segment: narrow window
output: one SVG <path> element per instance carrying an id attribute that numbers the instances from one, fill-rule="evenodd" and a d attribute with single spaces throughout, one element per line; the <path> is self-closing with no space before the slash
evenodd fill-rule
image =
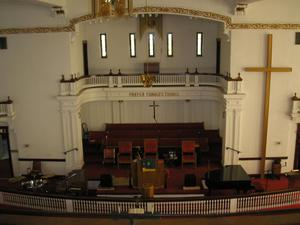
<path id="1" fill-rule="evenodd" d="M 197 32 L 196 39 L 196 44 L 197 50 L 196 55 L 198 56 L 202 56 L 202 50 L 203 38 L 203 34 L 201 32 Z"/>
<path id="2" fill-rule="evenodd" d="M 296 45 L 300 45 L 300 32 L 296 32 L 295 37 L 295 43 Z"/>
<path id="3" fill-rule="evenodd" d="M 0 37 L 0 49 L 7 49 L 7 38 L 5 37 Z"/>
<path id="4" fill-rule="evenodd" d="M 167 36 L 167 56 L 169 57 L 173 57 L 173 35 L 172 33 L 168 33 Z"/>
<path id="5" fill-rule="evenodd" d="M 107 45 L 106 34 L 100 34 L 100 46 L 101 54 L 101 58 L 107 58 Z"/>
<path id="6" fill-rule="evenodd" d="M 149 33 L 148 38 L 148 43 L 149 57 L 155 57 L 155 53 L 154 38 L 154 33 Z"/>
<path id="7" fill-rule="evenodd" d="M 135 33 L 131 33 L 129 34 L 130 50 L 130 57 L 136 57 L 136 40 Z"/>

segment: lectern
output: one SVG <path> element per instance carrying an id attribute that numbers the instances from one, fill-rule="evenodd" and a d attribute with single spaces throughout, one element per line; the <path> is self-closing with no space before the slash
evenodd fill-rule
<path id="1" fill-rule="evenodd" d="M 153 186 L 155 189 L 164 188 L 165 184 L 165 175 L 164 162 L 163 160 L 147 159 L 144 159 L 140 160 L 134 160 L 131 165 L 131 169 L 132 187 L 142 189 L 146 187 Z"/>

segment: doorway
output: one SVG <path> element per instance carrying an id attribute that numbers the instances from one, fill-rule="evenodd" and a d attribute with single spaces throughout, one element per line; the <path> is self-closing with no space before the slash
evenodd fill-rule
<path id="1" fill-rule="evenodd" d="M 300 169 L 300 124 L 298 124 L 297 127 L 296 142 L 295 152 L 294 163 L 294 169 Z"/>
<path id="2" fill-rule="evenodd" d="M 8 127 L 4 127 L 0 126 L 0 178 L 8 178 L 13 176 L 12 164 L 10 148 L 9 139 L 9 132 Z"/>

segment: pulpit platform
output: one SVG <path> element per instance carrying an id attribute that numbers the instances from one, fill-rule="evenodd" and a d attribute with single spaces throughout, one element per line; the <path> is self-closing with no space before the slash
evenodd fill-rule
<path id="1" fill-rule="evenodd" d="M 218 216 L 239 214 L 271 212 L 293 209 L 300 209 L 300 186 L 289 186 L 289 176 L 282 175 L 276 179 L 269 177 L 262 179 L 246 176 L 243 170 L 242 180 L 252 183 L 261 182 L 263 189 L 263 194 L 255 189 L 250 193 L 239 193 L 233 188 L 227 184 L 241 178 L 235 172 L 243 169 L 239 166 L 221 167 L 217 165 L 205 165 L 194 167 L 165 167 L 164 188 L 160 182 L 155 183 L 156 178 L 148 180 L 148 172 L 155 173 L 150 165 L 150 171 L 144 170 L 141 162 L 139 170 L 139 165 L 121 168 L 97 164 L 93 165 L 85 165 L 84 170 L 73 172 L 66 177 L 67 187 L 65 193 L 50 193 L 44 188 L 35 188 L 30 191 L 26 190 L 15 189 L 11 186 L 5 188 L 4 183 L 0 183 L 0 209 L 12 209 L 20 211 L 28 210 L 32 213 L 51 213 L 51 215 L 77 215 L 114 217 L 119 216 L 135 218 L 137 212 L 139 217 L 165 217 L 212 216 Z M 210 196 L 203 182 L 206 173 L 212 178 L 224 183 L 223 189 L 213 190 Z M 196 183 L 202 187 L 198 190 L 188 190 L 182 189 L 187 177 L 193 177 L 195 175 Z M 99 189 L 100 180 L 103 174 L 110 175 L 112 178 L 114 189 L 105 188 Z M 146 188 L 139 186 L 138 172 L 146 172 L 142 177 L 142 181 L 147 180 Z M 84 193 L 76 191 L 81 185 L 85 179 L 88 191 Z M 154 193 L 145 195 L 146 190 L 152 183 L 154 187 Z M 56 182 L 56 176 L 50 179 L 45 174 L 41 177 L 47 179 L 47 183 Z M 137 181 L 132 180 L 132 171 L 137 167 Z M 275 187 L 284 188 L 278 191 Z M 161 178 L 159 173 L 159 182 Z"/>
<path id="2" fill-rule="evenodd" d="M 181 194 L 185 193 L 190 194 L 207 194 L 207 189 L 202 184 L 205 173 L 209 170 L 220 168 L 220 165 L 216 163 L 205 164 L 197 167 L 190 166 L 182 167 L 167 167 L 161 168 L 161 160 L 160 162 L 160 167 L 159 171 L 160 175 L 156 175 L 155 171 L 148 171 L 142 172 L 141 164 L 136 164 L 139 168 L 139 173 L 143 174 L 143 178 L 146 186 L 152 185 L 148 182 L 158 181 L 154 186 L 156 185 L 154 192 L 156 194 Z M 86 164 L 84 167 L 89 190 L 97 190 L 97 194 L 137 194 L 141 193 L 142 184 L 142 180 L 136 179 L 132 179 L 132 170 L 131 166 L 123 166 L 119 168 L 116 166 L 97 164 Z M 112 176 L 114 189 L 113 190 L 105 188 L 97 188 L 100 184 L 100 177 L 104 174 L 108 174 Z M 196 185 L 200 187 L 199 189 L 184 189 L 186 176 L 191 174 L 195 176 Z"/>

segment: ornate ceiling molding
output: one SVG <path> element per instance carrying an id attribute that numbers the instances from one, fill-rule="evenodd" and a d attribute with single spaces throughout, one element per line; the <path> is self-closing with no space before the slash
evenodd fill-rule
<path id="1" fill-rule="evenodd" d="M 255 23 L 232 23 L 234 24 L 229 24 L 231 25 L 227 28 L 230 29 L 286 29 L 284 30 L 293 29 L 300 29 L 300 24 L 273 24 Z"/>
<path id="2" fill-rule="evenodd" d="M 64 32 L 74 32 L 75 30 L 75 29 L 74 25 L 68 25 L 70 26 L 58 27 L 42 27 L 24 28 L 14 28 L 0 29 L 0 34 L 14 34 L 31 33 L 47 33 Z"/>
<path id="3" fill-rule="evenodd" d="M 131 13 L 136 15 L 139 14 L 151 13 L 154 14 L 169 14 L 190 16 L 202 18 L 217 21 L 224 23 L 226 29 L 230 30 L 239 29 L 300 29 L 300 24 L 277 24 L 255 23 L 232 23 L 231 17 L 215 13 L 183 8 L 171 7 L 140 7 L 136 8 L 133 8 Z M 91 14 L 82 16 L 74 18 L 70 20 L 70 24 L 68 26 L 58 27 L 43 27 L 21 28 L 10 28 L 0 29 L 0 34 L 9 34 L 32 33 L 40 33 L 63 32 L 75 32 L 75 25 L 79 23 L 95 19 L 100 18 L 99 14 L 95 16 Z"/>
<path id="4" fill-rule="evenodd" d="M 160 14 L 171 14 L 182 15 L 199 17 L 222 22 L 224 23 L 226 27 L 230 25 L 231 23 L 231 18 L 228 16 L 226 16 L 219 14 L 211 12 L 208 12 L 190 9 L 181 8 L 169 7 L 140 7 L 138 8 L 134 8 L 132 11 L 133 14 L 154 13 L 153 14 L 157 13 Z"/>

